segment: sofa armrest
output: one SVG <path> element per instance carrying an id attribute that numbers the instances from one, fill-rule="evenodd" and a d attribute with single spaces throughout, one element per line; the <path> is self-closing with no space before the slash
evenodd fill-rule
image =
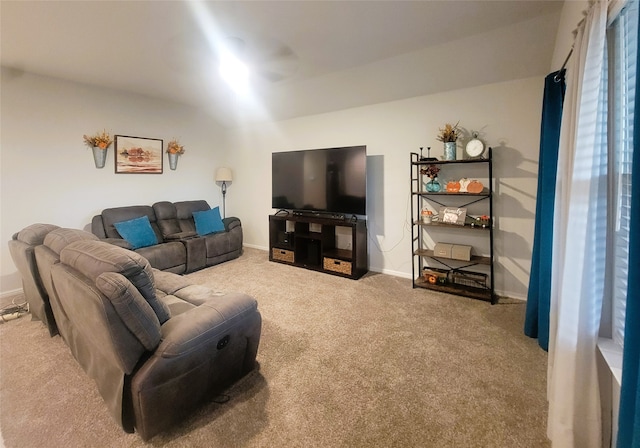
<path id="1" fill-rule="evenodd" d="M 91 226 L 91 232 L 100 238 L 103 239 L 107 237 L 103 222 L 102 217 L 101 215 L 96 215 L 92 217 Z"/>
<path id="2" fill-rule="evenodd" d="M 183 231 L 185 232 L 181 232 L 167 235 L 164 237 L 165 241 L 178 241 L 187 239 L 192 238 L 197 236 L 197 233 L 194 231 Z"/>
<path id="3" fill-rule="evenodd" d="M 241 222 L 239 218 L 235 217 L 229 217 L 223 219 L 223 223 L 225 227 L 225 230 L 228 231 L 232 230 L 234 228 L 241 226 Z"/>
<path id="4" fill-rule="evenodd" d="M 171 358 L 186 355 L 204 348 L 216 346 L 221 349 L 219 345 L 226 334 L 248 316 L 257 312 L 257 300 L 247 295 L 239 293 L 233 293 L 215 297 L 203 304 L 171 318 L 162 327 L 163 340 L 154 355 L 166 358 Z"/>
<path id="5" fill-rule="evenodd" d="M 179 241 L 185 246 L 186 254 L 186 272 L 189 273 L 206 267 L 206 243 L 204 238 L 198 237 L 194 237 L 192 238 L 184 238 Z"/>

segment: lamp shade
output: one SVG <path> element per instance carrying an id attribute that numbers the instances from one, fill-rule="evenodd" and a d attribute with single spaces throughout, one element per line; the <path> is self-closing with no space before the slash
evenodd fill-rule
<path id="1" fill-rule="evenodd" d="M 227 182 L 232 181 L 232 172 L 230 168 L 226 167 L 221 167 L 217 169 L 215 177 L 215 181 L 218 182 Z"/>

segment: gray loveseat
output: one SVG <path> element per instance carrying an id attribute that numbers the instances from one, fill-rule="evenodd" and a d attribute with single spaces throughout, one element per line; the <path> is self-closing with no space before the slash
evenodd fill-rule
<path id="1" fill-rule="evenodd" d="M 42 244 L 35 247 L 35 256 L 43 284 L 50 296 L 53 313 L 61 336 L 82 368 L 95 382 L 113 418 L 128 432 L 136 431 L 145 440 L 181 421 L 200 404 L 255 368 L 255 362 L 261 331 L 261 318 L 255 298 L 239 293 L 222 294 L 192 283 L 185 277 L 152 268 L 147 260 L 135 252 L 98 240 L 94 235 L 80 230 L 59 228 L 47 233 Z"/>
<path id="2" fill-rule="evenodd" d="M 123 239 L 114 224 L 146 216 L 157 239 L 157 244 L 135 249 L 135 251 L 147 259 L 154 268 L 179 274 L 191 272 L 229 260 L 236 258 L 242 253 L 243 234 L 240 220 L 235 217 L 223 218 L 224 230 L 219 232 L 201 236 L 197 233 L 193 213 L 210 210 L 208 203 L 203 200 L 172 202 L 158 202 L 150 206 L 145 205 L 129 206 L 105 209 L 101 214 L 93 217 L 91 225 L 92 233 L 110 243 L 126 248 L 131 249 L 131 245 Z"/>

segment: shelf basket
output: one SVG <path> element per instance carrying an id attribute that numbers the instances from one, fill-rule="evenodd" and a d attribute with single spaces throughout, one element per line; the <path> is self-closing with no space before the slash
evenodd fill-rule
<path id="1" fill-rule="evenodd" d="M 487 278 L 488 278 L 487 274 L 482 273 L 468 272 L 464 272 L 456 271 L 451 273 L 451 282 L 455 284 L 471 287 L 480 288 L 488 288 Z"/>
<path id="2" fill-rule="evenodd" d="M 279 249 L 277 248 L 273 248 L 272 251 L 272 256 L 274 260 L 284 261 L 285 262 L 294 263 L 294 252 L 290 250 Z"/>
<path id="3" fill-rule="evenodd" d="M 352 271 L 352 264 L 348 261 L 333 259 L 335 258 L 323 257 L 323 269 L 338 272 L 348 275 L 351 275 Z"/>

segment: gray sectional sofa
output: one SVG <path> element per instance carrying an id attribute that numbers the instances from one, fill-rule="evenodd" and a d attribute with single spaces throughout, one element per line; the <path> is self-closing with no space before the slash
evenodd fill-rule
<path id="1" fill-rule="evenodd" d="M 99 240 L 94 234 L 80 230 L 39 224 L 27 228 L 18 233 L 33 244 L 14 244 L 17 254 L 20 250 L 34 256 L 36 269 L 21 273 L 28 281 L 40 284 L 47 294 L 52 318 L 47 323 L 55 325 L 74 357 L 89 377 L 93 379 L 113 418 L 128 432 L 138 432 L 144 441 L 180 422 L 202 403 L 256 367 L 256 358 L 261 332 L 261 318 L 255 299 L 243 293 L 220 293 L 193 283 L 183 276 L 152 268 L 148 260 L 138 253 Z"/>
<path id="2" fill-rule="evenodd" d="M 157 202 L 151 206 L 145 205 L 129 206 L 105 209 L 101 214 L 93 217 L 90 231 L 101 239 L 113 244 L 129 249 L 133 247 L 124 239 L 116 228 L 117 223 L 147 216 L 157 240 L 157 244 L 133 249 L 148 260 L 153 268 L 180 274 L 191 272 L 229 260 L 236 258 L 242 253 L 243 234 L 240 220 L 235 217 L 223 218 L 224 231 L 203 235 L 198 234 L 194 217 L 194 213 L 211 210 L 209 204 L 203 200 L 172 202 Z"/>

